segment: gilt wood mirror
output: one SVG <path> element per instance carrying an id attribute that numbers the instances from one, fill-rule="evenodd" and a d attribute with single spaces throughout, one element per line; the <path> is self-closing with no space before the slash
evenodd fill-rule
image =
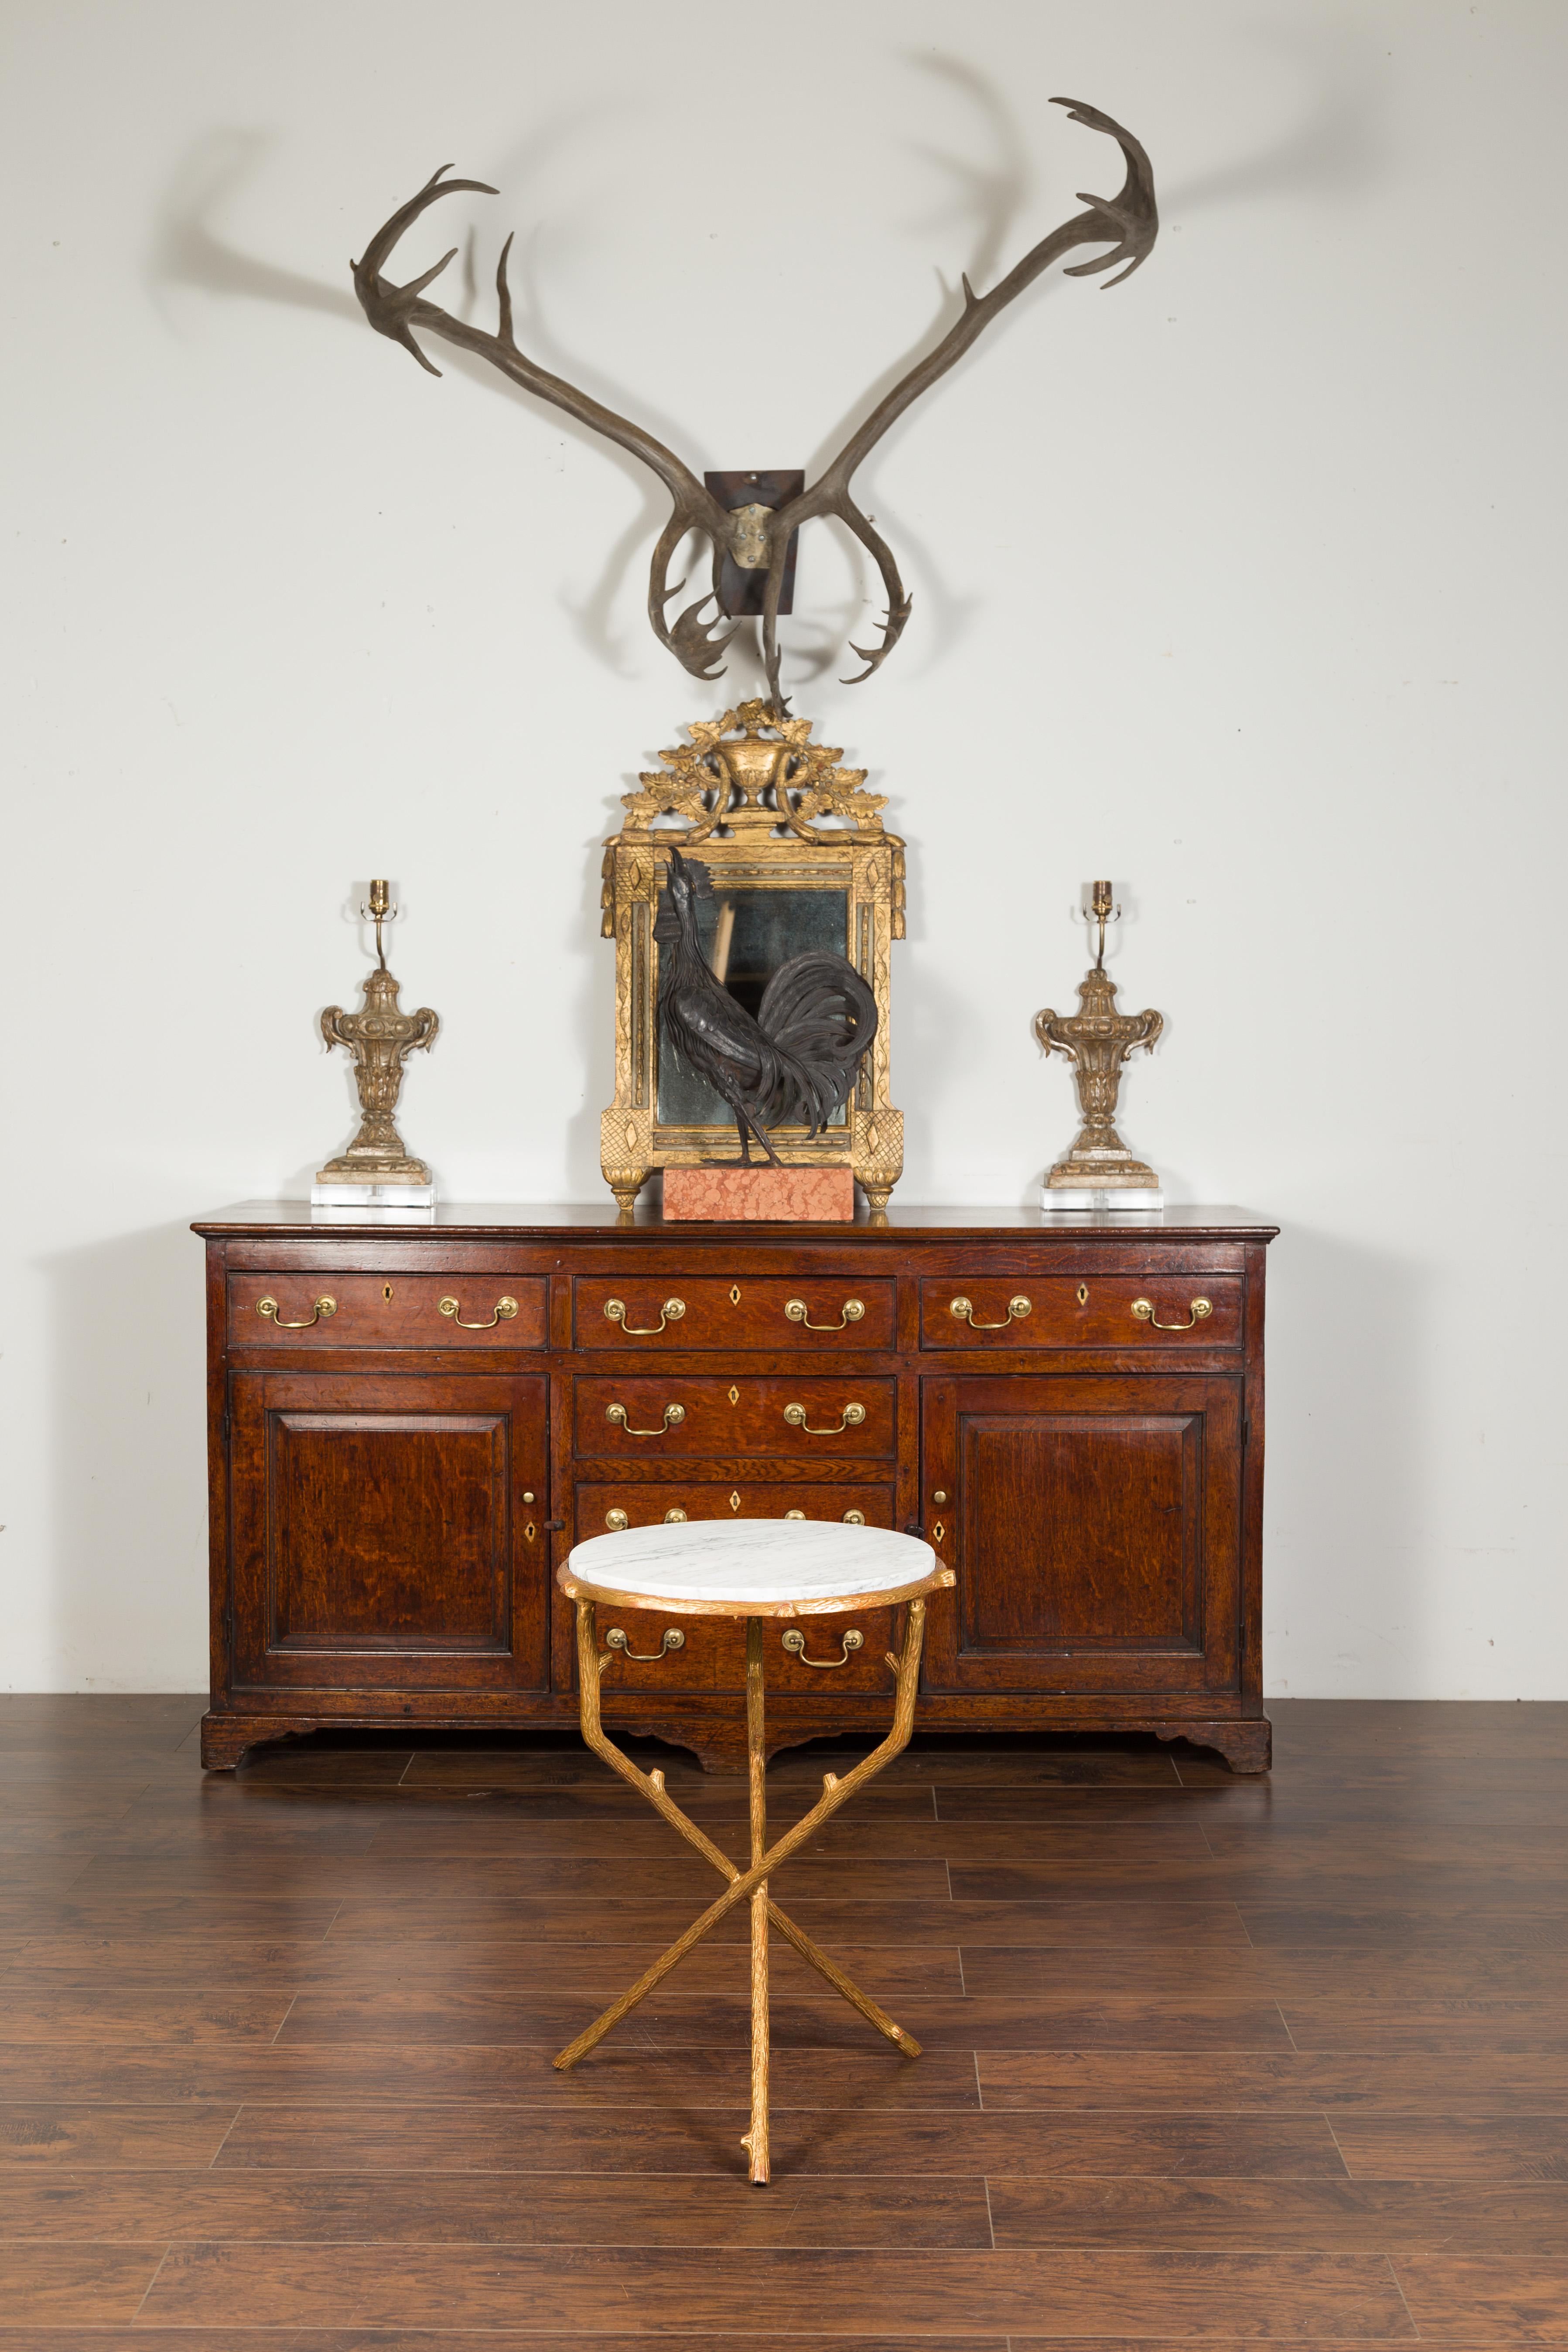
<path id="1" fill-rule="evenodd" d="M 605 1179 L 627 1213 L 653 1170 L 735 1158 L 736 1128 L 725 1103 L 674 1054 L 660 1029 L 655 919 L 672 847 L 704 867 L 712 887 L 700 900 L 700 940 L 712 974 L 754 1016 L 768 980 L 789 959 L 818 948 L 844 954 L 874 992 L 879 1024 L 846 1108 L 813 1139 L 803 1127 L 775 1129 L 773 1141 L 785 1165 L 849 1165 L 874 1211 L 883 1208 L 902 1171 L 902 1116 L 889 1102 L 889 944 L 904 933 L 904 843 L 882 825 L 885 797 L 864 791 L 864 772 L 839 768 L 837 750 L 810 743 L 811 721 L 781 718 L 771 705 L 752 700 L 688 730 L 691 742 L 660 752 L 664 772 L 641 775 L 639 791 L 624 796 L 625 824 L 605 846 L 602 930 L 616 946 L 615 1100 L 601 1117 L 601 1160 Z"/>

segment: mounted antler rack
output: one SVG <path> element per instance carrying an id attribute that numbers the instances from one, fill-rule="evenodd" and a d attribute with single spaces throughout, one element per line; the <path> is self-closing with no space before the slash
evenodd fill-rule
<path id="1" fill-rule="evenodd" d="M 1110 118 L 1081 102 L 1056 99 L 1073 121 L 1114 138 L 1127 161 L 1126 181 L 1115 199 L 1079 194 L 1087 208 L 1038 242 L 988 295 L 977 296 L 964 277 L 963 311 L 935 345 L 886 394 L 815 482 L 770 509 L 751 502 L 733 512 L 655 436 L 531 360 L 516 343 L 506 268 L 512 237 L 503 245 L 497 271 L 499 331 L 488 334 L 424 299 L 424 290 L 453 259 L 457 247 L 416 278 L 399 287 L 380 275 L 404 234 L 437 199 L 458 192 L 497 194 L 488 184 L 444 177 L 446 165 L 384 224 L 353 268 L 355 292 L 374 329 L 404 345 L 430 373 L 439 373 L 415 340 L 415 330 L 437 335 L 498 367 L 508 378 L 629 451 L 655 471 L 671 496 L 672 509 L 653 551 L 647 611 L 655 635 L 693 676 L 710 680 L 733 632 L 704 615 L 710 604 L 723 614 L 721 585 L 726 557 L 744 571 L 767 572 L 762 603 L 763 643 L 771 704 L 783 712 L 777 628 L 792 542 L 802 523 L 827 515 L 837 517 L 869 552 L 879 568 L 888 602 L 879 644 L 849 648 L 867 667 L 847 684 L 862 682 L 880 667 L 901 635 L 912 607 L 892 551 L 849 493 L 853 476 L 896 420 L 955 363 L 999 314 L 1052 264 L 1079 247 L 1109 244 L 1112 250 L 1066 273 L 1087 277 L 1121 267 L 1106 286 L 1118 284 L 1140 266 L 1154 244 L 1158 223 L 1150 161 L 1140 143 Z M 669 567 L 683 538 L 694 530 L 711 548 L 711 587 L 670 621 L 665 608 L 687 583 L 668 580 Z"/>

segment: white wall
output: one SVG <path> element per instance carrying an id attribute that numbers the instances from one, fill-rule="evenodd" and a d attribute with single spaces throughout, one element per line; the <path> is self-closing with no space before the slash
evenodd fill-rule
<path id="1" fill-rule="evenodd" d="M 342 912 L 356 877 L 391 873 L 407 904 L 394 968 L 446 1027 L 405 1087 L 405 1131 L 456 1201 L 597 1197 L 597 1113 L 608 1092 L 612 951 L 597 939 L 598 845 L 637 767 L 756 680 L 745 661 L 716 689 L 688 679 L 646 630 L 642 575 L 663 497 L 635 463 L 438 346 L 439 383 L 364 325 L 346 262 L 439 162 L 500 184 L 499 199 L 454 198 L 407 243 L 408 275 L 457 240 L 480 318 L 498 241 L 513 226 L 520 331 L 532 350 L 707 466 L 816 464 L 952 310 L 960 270 L 985 285 L 1090 189 L 1117 189 L 1117 152 L 1045 102 L 1064 90 L 1119 115 L 1152 152 L 1166 226 L 1150 264 L 1116 291 L 1058 278 L 1036 289 L 877 454 L 861 493 L 909 564 L 915 616 L 882 676 L 851 692 L 831 651 L 876 592 L 827 525 L 808 533 L 791 638 L 797 705 L 885 790 L 911 846 L 910 942 L 897 952 L 895 1075 L 909 1119 L 908 1201 L 1021 1202 L 1072 1130 L 1069 1080 L 1032 1045 L 1034 1009 L 1070 1003 L 1085 957 L 1068 912 L 1090 875 L 1118 876 L 1131 911 L 1115 960 L 1126 1003 L 1166 1010 L 1167 1042 L 1127 1083 L 1125 1131 L 1184 1201 L 1243 1201 L 1284 1226 L 1272 1255 L 1268 1684 L 1299 1695 L 1564 1696 L 1558 1182 L 1563 1097 L 1548 959 L 1562 888 L 1560 710 L 1564 336 L 1559 217 L 1568 12 L 1535 3 L 981 0 L 717 10 L 706 0 L 11 0 L 5 107 L 12 682 L 6 699 L 9 1182 L 2 1682 L 17 1688 L 198 1688 L 205 1682 L 199 1212 L 303 1187 L 350 1130 L 347 1070 L 314 1037 L 322 1002 L 354 1001 L 363 944 Z"/>

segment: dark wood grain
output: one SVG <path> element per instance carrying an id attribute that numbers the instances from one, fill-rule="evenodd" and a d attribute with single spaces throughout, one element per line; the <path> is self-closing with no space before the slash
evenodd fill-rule
<path id="1" fill-rule="evenodd" d="M 778 2117 L 773 2146 L 781 2175 L 891 2178 L 1054 2177 L 1060 2174 L 1345 2179 L 1345 2167 L 1325 2116 L 1237 2119 L 1234 2116 L 1057 2117 L 1020 2113 L 922 2114 L 910 2108 L 890 2117 L 836 2107 L 785 2111 Z M 531 2107 L 410 2106 L 368 2110 L 246 2106 L 223 2142 L 219 2167 L 350 2172 L 493 2171 L 733 2175 L 735 2134 L 745 2126 L 745 2110 L 704 2109 L 694 2131 L 688 2117 L 645 2112 L 563 2117 L 543 2103 Z"/>
<path id="2" fill-rule="evenodd" d="M 472 2326 L 513 2320 L 525 2308 L 542 2327 L 613 2332 L 633 2308 L 649 2331 L 708 2333 L 731 2326 L 739 2309 L 756 2326 L 851 2334 L 879 2328 L 980 2333 L 1050 2326 L 1056 2336 L 1138 2336 L 1173 2329 L 1184 2336 L 1330 2335 L 1373 2341 L 1415 2341 L 1415 2331 L 1390 2266 L 1382 2256 L 1121 2251 L 900 2254 L 709 2252 L 700 2264 L 675 2252 L 633 2249 L 561 2255 L 499 2244 L 478 2248 L 174 2246 L 142 2308 L 147 2323 L 209 2325 L 222 2314 L 237 2327 L 353 2320 L 363 2326 Z"/>
<path id="3" fill-rule="evenodd" d="M 206 1220 L 212 1707 L 202 1728 L 205 1761 L 226 1771 L 268 1735 L 298 1738 L 325 1726 L 574 1726 L 574 1617 L 550 1576 L 574 1539 L 666 1517 L 863 1517 L 872 1526 L 923 1525 L 960 1582 L 931 1612 L 923 1702 L 933 1728 L 1190 1735 L 1245 1774 L 1268 1769 L 1260 1664 L 1264 1259 L 1273 1228 L 1239 1212 L 1184 1213 L 1132 1233 L 998 1212 L 903 1213 L 879 1227 L 757 1229 L 607 1223 L 593 1211 L 444 1215 L 420 1233 L 305 1225 L 286 1204 Z M 621 1665 L 604 1695 L 608 1725 L 662 1735 L 718 1771 L 737 1768 L 740 1653 L 733 1629 L 687 1627 L 687 1647 L 655 1672 Z M 770 1680 L 772 1737 L 785 1747 L 835 1729 L 876 1734 L 886 1715 L 889 1622 L 874 1620 L 850 1668 L 831 1678 L 793 1664 Z M 988 1307 L 1027 1294 L 1030 1315 L 988 1332 L 948 1312 L 960 1292 Z M 1145 1297 L 1163 1308 L 1203 1296 L 1214 1311 L 1188 1329 L 1163 1331 L 1131 1311 Z M 337 1311 L 294 1330 L 256 1311 L 266 1296 L 296 1325 L 327 1295 Z M 1176 1783 L 1173 1763 L 1144 1758 L 1133 1769 Z M 637 1619 L 633 1644 L 658 1648 L 660 1627 Z M 1042 1765 L 1041 1779 L 1073 1777 L 1069 1755 Z M 436 1310 L 456 1297 L 473 1330 Z M 501 1296 L 520 1311 L 489 1321 Z"/>
<path id="4" fill-rule="evenodd" d="M 991 2249 L 985 2184 L 980 2177 L 798 2180 L 784 2199 L 759 2199 L 731 2160 L 747 2120 L 744 2113 L 709 2120 L 693 2137 L 712 2153 L 708 2173 L 666 2171 L 658 2178 L 586 2177 L 552 2168 L 546 2173 L 424 2177 L 415 2170 L 353 2176 L 315 2168 L 288 2174 L 76 2168 L 67 2176 L 0 2177 L 0 2246 L 20 2240 L 141 2244 L 152 2235 L 241 2243 L 458 2246 L 927 2247 Z"/>
<path id="5" fill-rule="evenodd" d="M 350 1687 L 543 1689 L 546 1679 L 548 1465 L 545 1380 L 482 1373 L 456 1378 L 276 1370 L 237 1373 L 229 1389 L 227 1482 L 233 1494 L 234 1673 L 248 1685 L 288 1692 Z"/>
<path id="6" fill-rule="evenodd" d="M 1465 2109 L 1494 2110 L 1501 2101 L 1527 2109 L 1545 2101 L 1568 2113 L 1568 2057 L 1557 2053 L 1374 2051 L 1360 2048 L 1347 2052 L 1041 2053 L 981 2052 L 975 2060 L 985 2107 L 1267 2112 L 1328 2112 L 1337 2124 L 1342 2113 L 1373 2109 L 1403 2116 Z"/>
<path id="7" fill-rule="evenodd" d="M 1568 1711 L 1283 1705 L 1275 1789 L 1242 1785 L 1191 1748 L 920 1733 L 893 1777 L 780 1879 L 785 1901 L 926 2043 L 918 2063 L 897 2059 L 783 1947 L 775 1952 L 773 2187 L 745 2182 L 747 1931 L 731 1921 L 570 2077 L 552 2073 L 554 2047 L 683 1927 L 714 1880 L 563 1734 L 412 1748 L 404 1733 L 260 1756 L 232 1782 L 202 1781 L 189 1701 L 0 1703 L 0 1761 L 27 1759 L 13 1828 L 53 1843 L 8 1855 L 0 1940 L 0 2336 L 7 2352 L 227 2352 L 241 2343 L 289 2352 L 625 2352 L 655 2337 L 723 2352 L 999 2352 L 1086 2339 L 1116 2352 L 1429 2341 L 1479 2352 L 1568 2342 L 1568 1916 L 1552 1813 L 1524 1802 L 1537 1761 L 1546 1790 Z M 777 1759 L 769 1809 L 783 1819 L 867 1743 L 848 1736 Z M 649 1741 L 720 1844 L 741 1852 L 738 1792 Z"/>
<path id="8" fill-rule="evenodd" d="M 1382 2252 L 1401 2263 L 1416 2254 L 1499 2248 L 1528 2255 L 1552 2254 L 1568 2242 L 1568 2184 L 1461 2187 L 1418 2179 L 1389 2182 L 1208 2179 L 1174 2181 L 1123 2176 L 1060 2181 L 1014 2179 L 993 2175 L 988 2184 L 996 2247 L 1115 2245 L 1142 2242 L 1186 2247 Z"/>
<path id="9" fill-rule="evenodd" d="M 1211 1274 L 1185 1278 L 1174 1273 L 1157 1278 L 1109 1275 L 1076 1284 L 1069 1276 L 1031 1275 L 1026 1284 L 990 1275 L 981 1288 L 953 1275 L 921 1284 L 921 1339 L 927 1349 L 1000 1351 L 1152 1348 L 1171 1351 L 1190 1335 L 1155 1328 L 1153 1322 L 1132 1315 L 1133 1303 L 1146 1295 L 1162 1324 L 1187 1323 L 1194 1293 L 1206 1297 L 1212 1311 L 1191 1330 L 1191 1343 L 1204 1349 L 1240 1347 L 1245 1285 L 1237 1276 Z M 953 1297 L 973 1289 L 973 1316 L 956 1318 L 952 1311 Z M 1008 1323 L 1010 1298 L 1021 1292 L 1031 1301 L 1026 1314 Z M 1001 1322 L 1001 1330 L 983 1328 Z"/>
<path id="10" fill-rule="evenodd" d="M 1232 1678 L 1240 1591 L 1241 1394 L 1237 1380 L 1145 1373 L 1134 1380 L 1061 1374 L 926 1380 L 924 1409 L 928 1481 L 952 1492 L 944 1556 L 959 1573 L 958 1591 L 932 1603 L 927 1673 L 932 1691 L 999 1692 L 1046 1684 L 1062 1692 L 1102 1686 L 1110 1673 L 1126 1687 L 1197 1695 Z"/>
<path id="11" fill-rule="evenodd" d="M 58 2326 L 125 2324 L 136 2316 L 168 2251 L 165 2242 L 134 2246 L 29 2243 L 6 2247 L 4 2277 L 5 2318 L 8 2328 L 19 2325 Z"/>
<path id="12" fill-rule="evenodd" d="M 800 1349 L 807 1361 L 812 1357 L 883 1351 L 894 1346 L 896 1283 L 883 1276 L 867 1279 L 852 1251 L 842 1255 L 839 1264 L 816 1266 L 805 1287 L 784 1276 L 733 1284 L 713 1276 L 652 1283 L 639 1272 L 631 1286 L 616 1276 L 580 1277 L 573 1282 L 573 1335 L 578 1349 L 613 1349 L 630 1359 L 645 1353 L 652 1360 L 689 1350 Z M 685 1311 L 658 1330 L 663 1305 L 674 1289 Z M 785 1311 L 798 1298 L 814 1329 Z M 625 1317 L 608 1318 L 604 1307 L 612 1297 L 620 1299 Z M 864 1312 L 845 1323 L 846 1302 L 857 1300 Z"/>
<path id="13" fill-rule="evenodd" d="M 1542 2252 L 1525 2258 L 1513 2254 L 1436 2253 L 1417 2256 L 1401 2264 L 1399 2274 L 1409 2308 L 1423 2338 L 1445 2345 L 1558 2345 L 1568 2340 L 1568 2254 Z"/>
<path id="14" fill-rule="evenodd" d="M 1160 2002 L 982 1999 L 955 2001 L 902 2000 L 900 2019 L 924 2043 L 942 2047 L 958 2031 L 972 2048 L 1287 2048 L 1290 2043 L 1277 2004 L 1268 2001 Z M 525 1999 L 419 1989 L 350 1999 L 307 1992 L 298 1997 L 279 2033 L 280 2042 L 481 2042 L 494 2046 L 526 2041 L 558 2047 L 593 2019 L 592 2001 L 560 1990 Z M 645 2001 L 625 2032 L 634 2039 L 666 2048 L 745 2042 L 751 2033 L 749 2000 L 655 1995 Z M 776 1999 L 770 2005 L 773 2047 L 856 2047 L 865 2027 L 841 2001 Z"/>

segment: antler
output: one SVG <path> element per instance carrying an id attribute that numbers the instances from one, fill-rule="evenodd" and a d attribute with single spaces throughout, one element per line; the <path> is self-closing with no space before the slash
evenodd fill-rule
<path id="1" fill-rule="evenodd" d="M 987 296 L 978 297 L 963 276 L 964 310 L 942 340 L 886 394 L 814 485 L 768 519 L 769 578 L 763 622 L 764 649 L 770 688 L 777 699 L 777 609 L 789 537 L 805 521 L 831 512 L 844 522 L 876 561 L 889 597 L 880 643 L 869 648 L 851 644 L 850 648 L 868 667 L 846 684 L 863 682 L 879 669 L 900 639 L 912 608 L 891 551 L 849 495 L 850 478 L 894 422 L 968 350 L 997 315 L 1062 255 L 1079 245 L 1110 241 L 1112 251 L 1066 272 L 1074 276 L 1097 274 L 1126 263 L 1107 287 L 1120 283 L 1139 267 L 1153 246 L 1159 226 L 1151 166 L 1142 146 L 1110 117 L 1081 102 L 1058 98 L 1049 102 L 1067 108 L 1069 119 L 1115 137 L 1127 161 L 1127 179 L 1115 200 L 1079 192 L 1079 201 L 1089 206 L 1037 243 Z"/>
<path id="2" fill-rule="evenodd" d="M 653 552 L 647 613 L 656 635 L 694 676 L 710 679 L 720 674 L 713 665 L 734 633 L 701 621 L 703 607 L 716 602 L 722 553 L 730 542 L 731 525 L 726 510 L 680 460 L 651 434 L 527 358 L 514 341 L 507 265 L 512 238 L 509 236 L 500 252 L 496 278 L 500 331 L 489 335 L 423 299 L 423 290 L 447 268 L 458 248 L 451 248 L 431 268 L 402 287 L 379 275 L 406 229 L 434 203 L 450 192 L 499 193 L 487 184 L 446 178 L 444 164 L 418 193 L 384 222 L 353 268 L 355 292 L 373 328 L 403 345 L 432 374 L 441 374 L 415 341 L 414 329 L 434 333 L 492 363 L 511 380 L 623 446 L 652 468 L 671 494 L 672 511 Z M 693 529 L 708 537 L 712 549 L 713 584 L 709 593 L 681 611 L 672 625 L 666 619 L 665 605 L 687 583 L 668 582 L 668 563 L 684 535 Z"/>
<path id="3" fill-rule="evenodd" d="M 446 165 L 381 228 L 353 269 L 355 291 L 374 328 L 408 348 L 423 367 L 439 374 L 413 339 L 413 328 L 432 331 L 490 362 L 524 388 L 552 403 L 638 457 L 658 475 L 672 496 L 672 512 L 653 551 L 647 611 L 656 635 L 692 675 L 709 679 L 720 674 L 713 666 L 733 635 L 700 617 L 710 602 L 716 604 L 722 554 L 731 542 L 732 520 L 687 467 L 651 435 L 526 358 L 513 339 L 506 267 L 511 237 L 502 248 L 497 274 L 500 332 L 487 335 L 422 299 L 423 289 L 448 265 L 457 248 L 405 287 L 394 286 L 378 274 L 406 228 L 440 195 L 458 191 L 497 193 L 483 183 L 443 179 Z M 996 316 L 1055 261 L 1078 246 L 1110 243 L 1111 251 L 1066 272 L 1074 276 L 1100 274 L 1124 264 L 1106 286 L 1119 284 L 1142 264 L 1152 247 L 1159 228 L 1151 165 L 1142 146 L 1112 119 L 1083 102 L 1053 98 L 1074 121 L 1115 138 L 1127 160 L 1127 179 L 1114 200 L 1079 193 L 1088 208 L 1038 242 L 987 296 L 978 297 L 963 278 L 964 310 L 947 333 L 879 402 L 814 485 L 767 517 L 768 572 L 763 612 L 763 648 L 771 700 L 781 710 L 777 617 L 790 540 L 802 524 L 827 513 L 837 517 L 869 552 L 879 568 L 889 603 L 879 644 L 849 647 L 867 667 L 846 683 L 859 683 L 875 673 L 897 645 L 912 609 L 890 549 L 849 495 L 854 472 L 900 415 L 957 362 Z M 686 583 L 668 583 L 669 560 L 689 530 L 706 535 L 712 551 L 712 588 L 668 625 L 663 608 Z"/>

